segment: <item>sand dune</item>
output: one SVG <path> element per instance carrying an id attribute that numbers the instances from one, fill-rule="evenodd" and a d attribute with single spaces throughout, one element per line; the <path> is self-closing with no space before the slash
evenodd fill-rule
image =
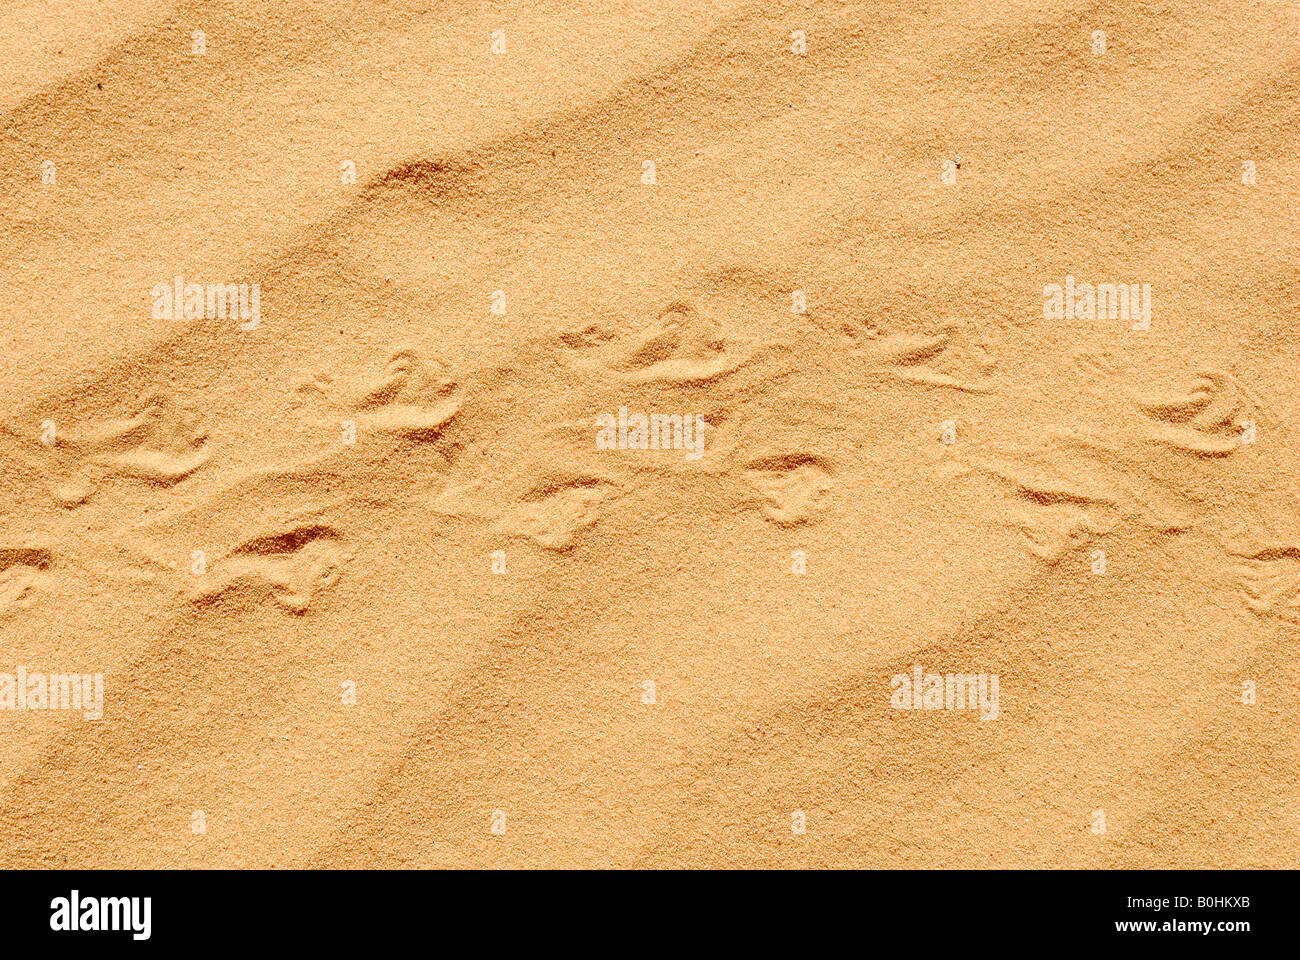
<path id="1" fill-rule="evenodd" d="M 11 867 L 713 866 L 1046 867 L 1289 866 L 1299 849 L 1300 489 L 1296 415 L 1300 11 L 1291 3 L 657 3 L 99 3 L 9 4 L 3 23 L 0 237 L 6 279 L 0 425 L 0 865 Z M 102 717 L 39 705 L 18 672 L 102 677 Z M 980 677 L 981 702 L 953 703 L 951 677 Z M 937 705 L 907 690 L 917 672 L 941 676 Z"/>

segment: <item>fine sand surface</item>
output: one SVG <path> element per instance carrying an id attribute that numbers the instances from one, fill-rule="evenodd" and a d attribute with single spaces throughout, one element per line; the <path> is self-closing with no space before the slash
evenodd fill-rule
<path id="1" fill-rule="evenodd" d="M 0 867 L 638 866 L 1109 867 L 1292 866 L 1300 846 L 1300 6 L 1292 2 L 643 2 L 7 0 L 0 12 L 0 263 L 0 495 Z M 699 417 L 701 450 L 606 448 L 597 420 L 620 411 Z M 1150 319 L 1044 308 L 1066 282 L 1149 286 Z M 19 673 L 103 675 L 103 718 L 27 702 Z M 159 308 L 178 275 L 187 283 L 257 285 L 253 319 Z M 898 696 L 914 672 L 997 677 L 996 711 Z"/>

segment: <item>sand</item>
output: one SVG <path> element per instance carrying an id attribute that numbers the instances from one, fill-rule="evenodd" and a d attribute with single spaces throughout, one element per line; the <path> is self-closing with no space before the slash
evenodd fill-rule
<path id="1" fill-rule="evenodd" d="M 0 310 L 0 867 L 1232 867 L 1293 865 L 1300 843 L 1298 360 L 1300 9 L 1294 3 L 822 2 L 117 2 L 10 0 L 0 12 L 3 306 Z"/>

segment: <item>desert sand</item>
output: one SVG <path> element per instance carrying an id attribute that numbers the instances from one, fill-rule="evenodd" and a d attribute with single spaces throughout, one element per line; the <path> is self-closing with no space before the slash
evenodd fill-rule
<path id="1" fill-rule="evenodd" d="M 1213 4 L 1009 2 L 224 2 L 9 0 L 0 11 L 0 231 L 5 295 L 0 313 L 0 867 L 1282 867 L 1300 852 L 1300 432 L 1298 428 L 1300 6 L 1283 0 Z M 975 703 L 954 695 L 953 677 L 979 679 Z M 75 706 L 56 676 L 85 677 Z"/>

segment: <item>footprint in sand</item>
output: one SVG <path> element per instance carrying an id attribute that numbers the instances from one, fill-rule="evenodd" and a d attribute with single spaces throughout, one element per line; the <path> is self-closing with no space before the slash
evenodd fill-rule
<path id="1" fill-rule="evenodd" d="M 403 348 L 393 354 L 380 374 L 340 402 L 348 413 L 339 415 L 354 421 L 358 442 L 369 436 L 395 436 L 427 441 L 436 439 L 461 410 L 461 403 L 456 384 L 445 365 L 437 359 L 426 360 L 415 349 Z M 304 403 L 315 397 L 330 398 L 336 393 L 333 377 L 317 372 L 297 384 L 295 391 Z"/>
<path id="2" fill-rule="evenodd" d="M 758 496 L 763 516 L 782 527 L 809 522 L 823 506 L 825 493 L 832 486 L 832 473 L 829 462 L 814 455 L 799 453 L 787 455 L 767 457 L 750 462 L 746 467 L 743 475 L 747 484 Z"/>
<path id="3" fill-rule="evenodd" d="M 1262 616 L 1275 617 L 1294 625 L 1300 625 L 1300 547 L 1288 545 L 1269 547 L 1233 553 L 1232 574 L 1249 609 Z"/>
<path id="4" fill-rule="evenodd" d="M 203 576 L 194 597 L 196 602 L 210 603 L 224 597 L 245 593 L 254 597 L 267 598 L 294 614 L 302 614 L 307 610 L 314 595 L 338 581 L 345 559 L 339 533 L 327 524 L 301 523 L 282 532 L 258 536 L 243 542 L 213 566 L 211 573 Z"/>
<path id="5" fill-rule="evenodd" d="M 1231 377 L 1215 371 L 1208 371 L 1201 374 L 1187 393 L 1171 397 L 1138 399 L 1138 407 L 1146 416 L 1144 428 L 1150 440 L 1199 457 L 1223 457 L 1235 452 L 1243 443 L 1243 423 L 1251 417 L 1243 414 L 1246 399 Z"/>
<path id="6" fill-rule="evenodd" d="M 53 556 L 50 551 L 38 548 L 0 548 L 0 616 L 30 605 L 34 593 L 47 570 L 53 564 Z"/>
<path id="7" fill-rule="evenodd" d="M 1053 503 L 1040 505 L 1014 504 L 1008 506 L 1002 522 L 1020 532 L 1029 553 L 1050 566 L 1060 563 L 1063 558 L 1076 554 L 1112 529 L 1113 523 L 1087 507 L 1071 503 Z"/>
<path id="8" fill-rule="evenodd" d="M 1122 519 L 1162 535 L 1174 535 L 1190 528 L 1193 516 L 1186 498 L 1131 462 L 1125 451 L 1087 434 L 1069 429 L 1048 429 L 1030 445 L 992 444 L 955 468 L 958 476 L 979 475 L 1007 490 L 1008 498 L 998 522 L 1022 532 L 1029 552 L 1050 565 L 1102 535 L 1111 531 Z"/>
<path id="9" fill-rule="evenodd" d="M 872 356 L 870 367 L 873 373 L 890 377 L 901 382 L 926 387 L 941 388 L 972 393 L 987 393 L 991 390 L 983 381 L 995 365 L 984 345 L 964 336 L 957 324 L 947 324 L 933 335 L 903 333 L 882 336 L 872 340 L 868 348 Z"/>
<path id="10" fill-rule="evenodd" d="M 1070 362 L 1079 377 L 1087 381 L 1111 381 L 1123 374 L 1129 364 L 1111 348 L 1096 348 L 1078 347 L 1070 352 Z"/>
<path id="11" fill-rule="evenodd" d="M 575 545 L 579 534 L 595 526 L 600 518 L 599 507 L 617 490 L 613 483 L 602 478 L 584 475 L 540 482 L 526 490 L 519 499 L 506 510 L 498 522 L 498 528 L 506 535 L 524 537 L 548 550 L 567 551 Z"/>
<path id="12" fill-rule="evenodd" d="M 151 395 L 142 399 L 127 417 L 54 432 L 55 451 L 70 450 L 76 464 L 71 472 L 50 486 L 57 503 L 71 508 L 86 501 L 100 482 L 109 477 L 127 478 L 158 486 L 171 486 L 190 476 L 207 462 L 211 456 L 200 415 L 163 396 Z"/>
<path id="13" fill-rule="evenodd" d="M 486 526 L 500 536 L 526 539 L 545 549 L 562 552 L 573 548 L 581 534 L 601 521 L 604 507 L 620 494 L 620 483 L 607 471 L 608 459 L 594 447 L 594 430 L 588 420 L 542 426 L 521 432 L 531 440 L 501 453 L 477 450 L 458 461 L 453 480 L 442 487 L 428 503 L 435 514 Z"/>
<path id="14" fill-rule="evenodd" d="M 426 362 L 413 349 L 402 349 L 393 355 L 380 378 L 372 384 L 355 404 L 359 432 L 368 431 L 398 435 L 424 440 L 436 438 L 460 410 L 461 402 L 456 392 L 456 384 L 441 361 Z"/>
<path id="15" fill-rule="evenodd" d="M 648 325 L 634 334 L 620 338 L 607 329 L 595 326 L 561 335 L 560 341 L 566 348 L 579 352 L 577 363 L 611 373 L 628 384 L 682 386 L 699 385 L 719 380 L 744 365 L 744 352 L 734 340 L 728 337 L 716 321 L 703 315 L 688 301 L 679 299 L 672 302 Z"/>

